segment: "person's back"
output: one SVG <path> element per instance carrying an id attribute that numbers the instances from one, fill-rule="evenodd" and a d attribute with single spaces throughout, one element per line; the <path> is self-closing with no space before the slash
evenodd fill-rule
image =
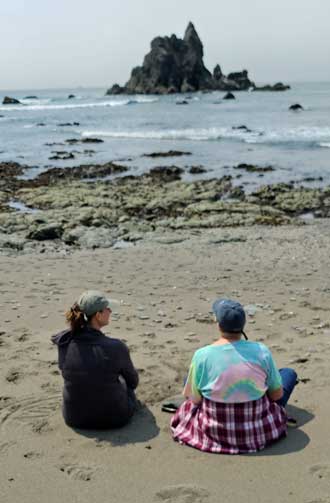
<path id="1" fill-rule="evenodd" d="M 278 389 L 282 384 L 269 349 L 261 343 L 243 340 L 238 340 L 229 344 L 211 344 L 196 351 L 193 357 L 187 382 L 186 396 L 197 397 L 201 395 L 216 402 L 231 403 L 241 403 L 261 398 L 267 390 Z"/>
<path id="2" fill-rule="evenodd" d="M 234 454 L 250 452 L 256 452 L 286 435 L 287 429 L 287 416 L 284 408 L 296 382 L 296 373 L 291 369 L 278 370 L 269 349 L 263 344 L 240 339 L 242 335 L 247 339 L 244 329 L 246 317 L 243 307 L 237 302 L 225 299 L 219 299 L 213 305 L 213 311 L 217 319 L 220 336 L 215 342 L 196 351 L 193 357 L 183 392 L 187 399 L 179 407 L 171 421 L 172 437 L 179 442 L 207 452 Z"/>
<path id="3" fill-rule="evenodd" d="M 64 380 L 63 399 L 63 415 L 66 423 L 70 426 L 80 428 L 103 429 L 119 427 L 127 423 L 134 412 L 135 402 L 134 390 L 138 383 L 138 375 L 132 363 L 127 346 L 119 340 L 105 336 L 95 323 L 84 323 L 79 329 L 63 331 L 52 338 L 53 343 L 58 346 L 59 366 Z"/>

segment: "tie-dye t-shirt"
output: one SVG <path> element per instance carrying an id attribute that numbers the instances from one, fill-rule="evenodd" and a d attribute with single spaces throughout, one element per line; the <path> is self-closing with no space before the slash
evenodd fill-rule
<path id="1" fill-rule="evenodd" d="M 262 397 L 267 390 L 274 391 L 282 386 L 281 378 L 270 351 L 264 344 L 250 341 L 237 341 L 237 342 L 220 345 L 212 345 L 206 346 L 196 351 L 192 360 L 183 395 L 188 396 L 197 401 L 203 396 L 215 402 L 238 403 L 256 400 Z"/>

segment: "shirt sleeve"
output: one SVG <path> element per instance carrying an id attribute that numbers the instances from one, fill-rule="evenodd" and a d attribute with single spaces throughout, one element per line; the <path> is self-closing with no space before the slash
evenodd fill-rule
<path id="1" fill-rule="evenodd" d="M 281 376 L 271 353 L 267 347 L 266 361 L 267 365 L 267 377 L 266 384 L 268 388 L 269 392 L 270 391 L 276 390 L 282 387 L 282 381 Z"/>
<path id="2" fill-rule="evenodd" d="M 137 386 L 139 381 L 138 374 L 132 362 L 129 351 L 126 345 L 123 342 L 121 345 L 121 358 L 120 373 L 124 378 L 128 387 L 134 390 Z"/>
<path id="3" fill-rule="evenodd" d="M 188 376 L 183 390 L 183 395 L 186 397 L 196 401 L 200 400 L 202 395 L 199 390 L 198 367 L 196 359 L 196 355 L 194 355 L 192 361 L 190 365 Z"/>

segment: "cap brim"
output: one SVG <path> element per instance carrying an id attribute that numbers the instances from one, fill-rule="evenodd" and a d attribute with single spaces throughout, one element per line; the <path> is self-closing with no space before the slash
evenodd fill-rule
<path id="1" fill-rule="evenodd" d="M 116 299 L 111 298 L 107 298 L 107 306 L 105 306 L 109 308 L 113 311 L 118 310 L 120 306 L 120 301 Z"/>

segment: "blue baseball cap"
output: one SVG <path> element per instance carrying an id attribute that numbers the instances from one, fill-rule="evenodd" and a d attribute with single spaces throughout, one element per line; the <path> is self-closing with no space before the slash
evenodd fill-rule
<path id="1" fill-rule="evenodd" d="M 232 333 L 237 332 L 235 333 L 243 332 L 244 327 L 246 322 L 246 317 L 245 312 L 243 306 L 239 302 L 228 299 L 217 299 L 212 306 L 212 310 L 216 317 L 218 323 L 221 329 L 225 332 Z"/>

